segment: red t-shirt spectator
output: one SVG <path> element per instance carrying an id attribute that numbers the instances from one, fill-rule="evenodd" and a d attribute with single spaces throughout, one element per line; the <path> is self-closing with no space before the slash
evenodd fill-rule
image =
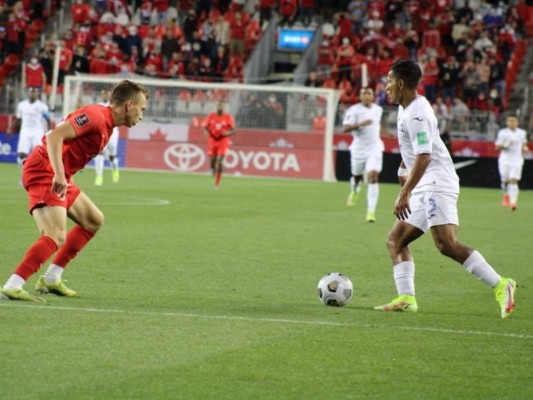
<path id="1" fill-rule="evenodd" d="M 29 87 L 43 88 L 45 85 L 45 72 L 43 66 L 37 61 L 35 62 L 31 62 L 27 64 L 25 68 L 26 78 L 26 86 Z"/>
<path id="2" fill-rule="evenodd" d="M 89 20 L 90 8 L 88 4 L 83 3 L 83 1 L 77 1 L 76 3 L 71 6 L 71 14 L 72 20 L 74 24 L 84 24 L 89 22 Z"/>

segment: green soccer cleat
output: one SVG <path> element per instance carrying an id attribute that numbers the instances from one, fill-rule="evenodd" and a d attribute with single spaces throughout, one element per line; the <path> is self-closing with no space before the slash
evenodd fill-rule
<path id="1" fill-rule="evenodd" d="M 112 172 L 112 181 L 113 183 L 117 183 L 119 182 L 120 174 L 118 169 L 114 169 Z"/>
<path id="2" fill-rule="evenodd" d="M 501 318 L 505 318 L 509 317 L 512 311 L 515 306 L 514 299 L 514 295 L 516 288 L 516 283 L 513 279 L 507 278 L 502 278 L 498 284 L 494 289 L 496 299 L 500 306 L 501 310 Z"/>
<path id="3" fill-rule="evenodd" d="M 94 181 L 95 186 L 102 186 L 103 184 L 103 177 L 101 176 L 97 176 L 95 179 L 95 183 Z"/>
<path id="4" fill-rule="evenodd" d="M 357 193 L 353 191 L 351 191 L 348 197 L 347 202 L 347 206 L 353 206 L 356 204 L 357 200 Z"/>
<path id="5" fill-rule="evenodd" d="M 0 288 L 0 299 L 9 300 L 27 301 L 32 302 L 45 302 L 45 300 L 40 297 L 32 295 L 21 288 L 9 289 Z"/>
<path id="6" fill-rule="evenodd" d="M 400 295 L 389 303 L 379 306 L 374 307 L 375 310 L 386 311 L 394 311 L 413 312 L 417 312 L 417 305 L 415 297 L 411 295 Z"/>
<path id="7" fill-rule="evenodd" d="M 366 217 L 366 221 L 369 222 L 374 222 L 376 221 L 375 212 L 368 211 Z"/>
<path id="8" fill-rule="evenodd" d="M 36 291 L 45 294 L 49 293 L 54 294 L 58 296 L 71 297 L 77 297 L 77 292 L 74 291 L 66 287 L 64 283 L 60 280 L 53 283 L 47 283 L 42 275 L 38 280 L 35 287 Z"/>

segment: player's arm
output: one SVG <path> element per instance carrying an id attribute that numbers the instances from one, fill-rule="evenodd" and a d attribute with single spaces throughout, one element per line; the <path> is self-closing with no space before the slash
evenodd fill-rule
<path id="1" fill-rule="evenodd" d="M 397 172 L 399 182 L 401 187 L 403 187 L 404 186 L 406 181 L 407 181 L 408 174 L 409 174 L 407 169 L 403 161 L 404 160 L 402 160 L 398 169 L 398 174 Z"/>
<path id="2" fill-rule="evenodd" d="M 416 186 L 424 174 L 431 160 L 431 154 L 427 153 L 423 153 L 416 156 L 413 167 L 405 181 L 396 200 L 394 211 L 394 215 L 401 220 L 405 220 L 411 212 L 409 204 L 409 200 L 412 191 Z"/>
<path id="3" fill-rule="evenodd" d="M 234 135 L 236 132 L 235 124 L 233 119 L 231 116 L 229 119 L 229 129 L 225 132 L 222 135 L 222 136 L 227 137 Z"/>
<path id="4" fill-rule="evenodd" d="M 19 118 L 15 118 L 15 119 L 11 125 L 8 128 L 6 133 L 8 138 L 10 138 L 15 132 L 19 132 L 20 130 L 22 120 Z"/>
<path id="5" fill-rule="evenodd" d="M 371 125 L 372 124 L 372 120 L 369 119 L 358 123 L 347 125 L 343 125 L 343 132 L 346 133 L 350 132 L 354 130 L 357 130 L 365 126 Z"/>
<path id="6" fill-rule="evenodd" d="M 57 193 L 60 198 L 64 197 L 66 195 L 67 185 L 62 157 L 63 143 L 67 140 L 74 139 L 76 136 L 76 132 L 70 122 L 66 121 L 46 134 L 47 138 L 47 142 L 48 156 L 54 172 L 54 175 L 52 185 L 52 194 Z"/>
<path id="7" fill-rule="evenodd" d="M 52 121 L 50 117 L 50 115 L 47 110 L 46 112 L 43 113 L 43 117 L 46 121 L 47 122 L 48 130 L 52 129 L 53 128 Z"/>

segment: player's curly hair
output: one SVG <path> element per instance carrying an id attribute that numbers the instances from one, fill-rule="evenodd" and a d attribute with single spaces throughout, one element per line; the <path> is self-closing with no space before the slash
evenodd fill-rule
<path id="1" fill-rule="evenodd" d="M 138 83 L 131 81 L 127 80 L 123 80 L 114 87 L 111 94 L 110 103 L 113 104 L 121 105 L 128 101 L 133 99 L 140 93 L 144 94 L 145 98 L 148 99 L 149 97 L 149 91 L 142 85 Z"/>
<path id="2" fill-rule="evenodd" d="M 422 72 L 418 64 L 411 60 L 398 60 L 392 64 L 390 69 L 397 78 L 403 80 L 403 81 L 408 89 L 416 89 L 420 81 L 422 76 Z"/>

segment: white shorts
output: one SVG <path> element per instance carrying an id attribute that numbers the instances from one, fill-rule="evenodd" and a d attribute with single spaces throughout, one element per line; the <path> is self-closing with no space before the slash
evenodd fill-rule
<path id="1" fill-rule="evenodd" d="M 501 182 L 506 182 L 512 179 L 519 180 L 521 179 L 523 166 L 523 162 L 513 162 L 512 163 L 506 162 L 498 162 L 498 166 Z"/>
<path id="2" fill-rule="evenodd" d="M 118 148 L 119 137 L 119 133 L 117 129 L 114 129 L 109 141 L 105 148 L 104 148 L 103 153 L 108 159 L 109 157 L 110 156 L 115 157 L 117 156 Z"/>
<path id="3" fill-rule="evenodd" d="M 41 144 L 43 134 L 36 134 L 19 133 L 19 140 L 17 146 L 17 153 L 29 154 L 33 148 Z"/>
<path id="4" fill-rule="evenodd" d="M 362 175 L 371 171 L 377 171 L 378 173 L 382 171 L 383 159 L 383 154 L 381 151 L 377 151 L 370 154 L 365 158 L 360 158 L 355 155 L 354 152 L 351 152 L 351 171 L 352 175 L 357 176 Z"/>
<path id="5" fill-rule="evenodd" d="M 424 192 L 411 195 L 409 204 L 411 209 L 411 213 L 406 222 L 416 227 L 425 233 L 432 227 L 435 226 L 448 224 L 459 225 L 458 212 L 457 208 L 458 194 L 451 193 L 429 192 Z"/>

